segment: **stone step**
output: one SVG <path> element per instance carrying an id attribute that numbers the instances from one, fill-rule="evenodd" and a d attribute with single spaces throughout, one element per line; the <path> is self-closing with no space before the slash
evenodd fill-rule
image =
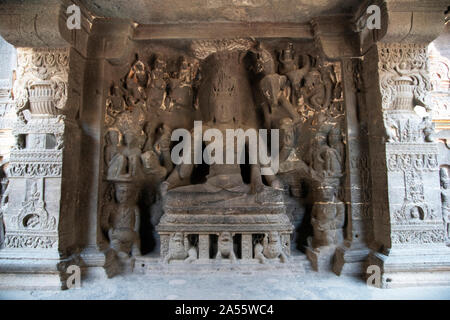
<path id="1" fill-rule="evenodd" d="M 245 260 L 239 260 L 235 263 L 231 263 L 227 260 L 216 260 L 212 259 L 198 260 L 192 263 L 185 263 L 182 261 L 173 261 L 169 264 L 162 263 L 161 258 L 153 256 L 148 256 L 136 257 L 134 263 L 133 272 L 141 274 L 150 273 L 161 273 L 165 274 L 180 273 L 199 273 L 222 272 L 228 272 L 244 274 L 250 274 L 264 272 L 270 272 L 268 273 L 278 272 L 296 274 L 302 274 L 308 271 L 312 271 L 311 265 L 305 254 L 298 254 L 290 257 L 287 263 L 282 263 L 278 261 L 268 261 L 263 265 L 257 259 Z"/>

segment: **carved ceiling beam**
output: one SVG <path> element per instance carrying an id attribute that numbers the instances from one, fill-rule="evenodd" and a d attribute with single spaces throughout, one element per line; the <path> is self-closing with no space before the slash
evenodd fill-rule
<path id="1" fill-rule="evenodd" d="M 325 16 L 314 18 L 311 22 L 316 46 L 328 60 L 339 60 L 342 58 L 346 58 L 359 56 L 357 34 L 353 31 L 351 16 L 345 15 L 337 15 L 333 16 Z"/>
<path id="2" fill-rule="evenodd" d="M 33 3 L 19 4 L 13 1 L 5 1 L 0 4 L 0 35 L 8 42 L 16 47 L 39 48 L 53 48 L 72 47 L 84 57 L 109 59 L 114 60 L 126 55 L 129 47 L 127 42 L 132 31 L 133 24 L 127 20 L 99 18 L 94 16 L 88 11 L 76 0 L 34 0 Z M 67 27 L 68 14 L 66 9 L 73 4 L 79 5 L 81 14 L 81 29 L 71 29 Z"/>
<path id="3" fill-rule="evenodd" d="M 217 39 L 241 37 L 268 38 L 292 38 L 313 39 L 313 34 L 309 24 L 289 23 L 256 23 L 258 22 L 248 23 L 243 22 L 241 23 L 210 23 L 166 24 L 137 25 L 134 30 L 132 38 L 134 40 L 189 39 Z"/>
<path id="4" fill-rule="evenodd" d="M 355 31 L 359 33 L 360 50 L 361 54 L 365 54 L 372 45 L 377 42 L 394 43 L 408 43 L 427 44 L 433 41 L 443 30 L 445 17 L 444 13 L 448 5 L 448 1 L 438 0 L 423 0 L 419 1 L 409 0 L 366 0 L 358 9 L 355 13 L 354 17 Z M 370 14 L 367 13 L 367 8 L 371 5 L 377 5 L 381 10 L 381 29 L 368 29 L 366 22 Z"/>

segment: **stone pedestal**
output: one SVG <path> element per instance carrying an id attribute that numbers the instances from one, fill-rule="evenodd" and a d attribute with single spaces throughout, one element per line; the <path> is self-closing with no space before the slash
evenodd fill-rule
<path id="1" fill-rule="evenodd" d="M 306 248 L 306 253 L 308 258 L 311 263 L 313 270 L 319 272 L 328 272 L 332 271 L 333 261 L 334 261 L 334 257 L 336 250 L 336 246 L 329 246 L 327 247 L 318 248 L 314 249 L 310 247 Z"/>
<path id="2" fill-rule="evenodd" d="M 171 252 L 172 242 L 175 235 L 183 235 L 182 245 L 185 249 L 189 247 L 197 253 L 197 257 L 194 261 L 184 260 L 188 257 L 172 260 L 182 260 L 192 263 L 209 263 L 220 260 L 229 260 L 228 250 L 233 251 L 236 261 L 241 260 L 258 262 L 254 259 L 254 245 L 258 242 L 262 243 L 264 238 L 269 234 L 278 234 L 273 240 L 277 240 L 285 255 L 290 255 L 290 239 L 293 229 L 289 218 L 286 214 L 281 191 L 267 187 L 258 195 L 242 195 L 233 199 L 226 200 L 220 205 L 221 201 L 200 204 L 198 197 L 206 197 L 206 193 L 188 194 L 184 192 L 170 191 L 165 198 L 164 213 L 157 228 L 161 238 L 161 256 L 164 260 Z M 224 257 L 218 258 L 217 253 L 223 249 Z M 216 193 L 214 197 L 219 197 L 221 193 Z M 231 238 L 223 240 L 225 236 Z M 260 206 L 255 206 L 258 201 Z"/>

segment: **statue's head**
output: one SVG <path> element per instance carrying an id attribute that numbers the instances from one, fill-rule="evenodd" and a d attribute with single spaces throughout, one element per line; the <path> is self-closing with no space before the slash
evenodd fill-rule
<path id="1" fill-rule="evenodd" d="M 318 86 L 321 82 L 321 73 L 316 69 L 312 69 L 305 77 L 305 87 L 311 90 Z"/>
<path id="2" fill-rule="evenodd" d="M 341 132 L 339 128 L 332 128 L 329 133 L 328 136 L 328 142 L 330 146 L 337 145 L 341 140 Z"/>
<path id="3" fill-rule="evenodd" d="M 294 146 L 295 139 L 293 122 L 291 118 L 284 118 L 280 120 L 280 130 L 282 147 L 288 148 Z"/>
<path id="4" fill-rule="evenodd" d="M 126 131 L 123 136 L 125 145 L 129 146 L 133 146 L 133 145 L 136 141 L 137 140 L 135 134 L 133 132 L 129 131 Z"/>
<path id="5" fill-rule="evenodd" d="M 321 132 L 320 132 L 316 134 L 313 140 L 313 146 L 316 147 L 320 147 L 326 144 L 327 142 L 327 138 L 328 138 L 326 134 Z"/>
<path id="6" fill-rule="evenodd" d="M 271 243 L 278 243 L 280 241 L 279 234 L 279 233 L 275 231 L 271 231 L 273 232 L 268 233 L 268 242 Z"/>
<path id="7" fill-rule="evenodd" d="M 172 235 L 171 240 L 174 243 L 180 245 L 184 245 L 184 237 L 183 233 L 179 232 L 176 232 L 176 233 Z"/>
<path id="8" fill-rule="evenodd" d="M 325 185 L 318 189 L 317 192 L 319 200 L 325 202 L 331 202 L 335 200 L 336 190 L 334 186 L 328 185 L 330 186 Z"/>
<path id="9" fill-rule="evenodd" d="M 286 48 L 282 50 L 281 59 L 282 61 L 286 62 L 294 60 L 294 51 L 293 44 L 290 42 L 289 42 L 286 47 Z"/>
<path id="10" fill-rule="evenodd" d="M 141 155 L 141 159 L 144 167 L 148 169 L 157 167 L 158 164 L 159 166 L 159 158 L 157 154 L 153 151 L 151 150 L 145 152 Z"/>
<path id="11" fill-rule="evenodd" d="M 135 197 L 135 194 L 133 185 L 129 182 L 117 182 L 115 185 L 115 195 L 116 199 L 119 204 L 123 204 L 129 202 L 134 201 Z"/>
<path id="12" fill-rule="evenodd" d="M 187 60 L 184 56 L 181 56 L 179 62 L 179 69 L 180 71 L 189 69 L 189 64 Z"/>
<path id="13" fill-rule="evenodd" d="M 166 69 L 167 65 L 167 64 L 161 55 L 157 55 L 155 56 L 154 65 L 154 69 L 158 70 L 162 70 L 162 71 Z"/>
<path id="14" fill-rule="evenodd" d="M 117 146 L 119 143 L 119 132 L 115 130 L 109 130 L 106 135 L 107 144 L 110 145 Z"/>
<path id="15" fill-rule="evenodd" d="M 145 72 L 145 66 L 143 62 L 139 60 L 137 60 L 134 64 L 132 68 L 135 72 L 141 73 Z"/>
<path id="16" fill-rule="evenodd" d="M 256 59 L 256 72 L 259 73 L 271 74 L 275 73 L 275 63 L 273 58 L 269 51 L 268 51 L 264 49 L 259 45 L 255 48 L 254 52 Z"/>
<path id="17" fill-rule="evenodd" d="M 225 243 L 232 242 L 232 234 L 229 232 L 222 232 L 219 236 L 218 242 L 219 241 L 221 243 Z"/>

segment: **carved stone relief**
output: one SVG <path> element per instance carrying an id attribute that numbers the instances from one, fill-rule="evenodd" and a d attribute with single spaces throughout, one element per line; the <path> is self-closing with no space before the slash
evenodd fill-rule
<path id="1" fill-rule="evenodd" d="M 241 260 L 254 263 L 287 262 L 290 251 L 290 233 L 303 233 L 301 225 L 310 223 L 304 215 L 315 201 L 311 195 L 321 188 L 332 185 L 333 193 L 332 206 L 341 208 L 341 180 L 345 173 L 345 136 L 343 132 L 343 99 L 340 64 L 325 62 L 314 52 L 314 46 L 291 42 L 270 41 L 262 42 L 250 39 L 186 41 L 182 45 L 149 43 L 137 45 L 126 66 L 110 66 L 112 77 L 106 100 L 103 159 L 105 196 L 102 211 L 105 239 L 111 248 L 112 239 L 106 232 L 108 211 L 113 210 L 115 203 L 111 186 L 122 180 L 136 187 L 142 224 L 140 232 L 142 249 L 146 253 L 148 246 L 144 240 L 149 230 L 156 227 L 161 246 L 160 251 L 161 257 L 165 263 L 201 263 L 207 260 L 230 262 Z M 172 131 L 180 128 L 193 132 L 194 120 L 202 122 L 202 132 L 208 129 L 223 131 L 227 129 L 280 129 L 280 161 L 278 174 L 261 176 L 258 169 L 264 166 L 258 164 L 249 166 L 212 164 L 206 169 L 204 165 L 190 164 L 173 165 L 171 155 L 175 143 L 171 141 Z M 338 208 L 339 223 L 333 225 L 333 246 L 343 240 L 343 212 Z M 329 224 L 337 218 L 324 215 L 321 219 L 323 225 Z M 304 234 L 295 245 L 308 246 Z M 317 204 L 316 212 L 328 211 Z M 319 227 L 313 237 L 320 237 Z M 153 225 L 143 226 L 150 219 Z M 193 135 L 193 140 L 203 138 Z"/>

